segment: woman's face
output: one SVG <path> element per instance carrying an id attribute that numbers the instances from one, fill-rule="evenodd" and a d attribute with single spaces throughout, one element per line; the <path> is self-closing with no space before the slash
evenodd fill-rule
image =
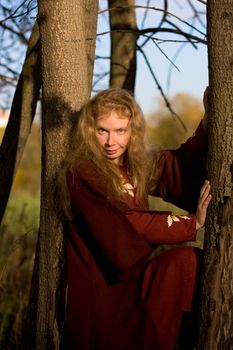
<path id="1" fill-rule="evenodd" d="M 96 121 L 96 134 L 97 140 L 101 146 L 106 157 L 107 158 L 116 164 L 121 165 L 123 164 L 124 154 L 128 147 L 131 135 L 131 128 L 129 118 L 122 116 L 118 113 L 115 110 L 105 115 L 100 116 Z"/>

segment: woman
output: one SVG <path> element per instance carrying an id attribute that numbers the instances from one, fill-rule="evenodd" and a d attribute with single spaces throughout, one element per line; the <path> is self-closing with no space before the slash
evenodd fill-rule
<path id="1" fill-rule="evenodd" d="M 178 337 L 182 311 L 192 309 L 196 284 L 199 259 L 197 249 L 190 247 L 177 247 L 151 259 L 153 248 L 159 244 L 175 244 L 195 239 L 197 229 L 204 225 L 207 209 L 210 199 L 210 185 L 207 180 L 199 192 L 205 177 L 203 161 L 206 150 L 206 138 L 201 124 L 194 136 L 177 150 L 156 153 L 148 150 L 145 144 L 145 123 L 141 110 L 130 93 L 122 89 L 113 88 L 103 91 L 94 96 L 85 106 L 80 120 L 76 138 L 77 144 L 65 167 L 66 199 L 64 203 L 68 219 L 68 226 L 66 250 L 66 304 L 65 345 L 67 349 L 94 350 L 131 350 L 173 349 Z M 170 213 L 149 211 L 147 198 L 148 194 L 159 196 L 193 213 L 186 216 L 174 216 Z"/>

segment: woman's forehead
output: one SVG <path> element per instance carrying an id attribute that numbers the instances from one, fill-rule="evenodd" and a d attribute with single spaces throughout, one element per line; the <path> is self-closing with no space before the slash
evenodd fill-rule
<path id="1" fill-rule="evenodd" d="M 128 120 L 130 119 L 128 115 L 116 110 L 111 110 L 113 111 L 106 112 L 102 114 L 101 114 L 97 117 L 97 121 L 102 120 L 106 120 L 104 121 L 111 120 L 115 120 L 113 119 L 118 120 L 116 119 L 124 120 Z"/>
<path id="2" fill-rule="evenodd" d="M 97 118 L 102 116 L 103 115 L 107 115 L 113 113 L 120 115 L 118 116 L 123 118 L 126 117 L 130 118 L 132 114 L 132 111 L 130 107 L 122 104 L 119 104 L 119 105 L 112 103 L 113 104 L 108 103 L 110 104 L 99 104 L 96 110 L 95 109 Z"/>
<path id="3" fill-rule="evenodd" d="M 119 113 L 112 112 L 111 113 L 103 115 L 98 118 L 97 117 L 96 124 L 99 128 L 100 127 L 107 129 L 113 129 L 126 128 L 130 125 L 129 122 L 130 121 L 128 117 L 117 114 Z"/>

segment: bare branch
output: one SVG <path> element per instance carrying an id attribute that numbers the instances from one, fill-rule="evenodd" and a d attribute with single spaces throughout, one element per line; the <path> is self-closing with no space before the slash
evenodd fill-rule
<path id="1" fill-rule="evenodd" d="M 168 5 L 167 0 L 164 0 L 163 15 L 159 25 L 158 26 L 159 29 L 165 21 L 165 20 L 167 16 L 167 11 Z M 141 49 L 151 38 L 153 41 L 153 35 L 155 34 L 150 35 L 152 36 L 147 36 L 147 38 L 141 46 L 140 45 Z M 151 1 L 148 1 L 147 4 L 147 8 L 145 12 L 144 17 L 145 19 L 145 15 L 148 13 L 149 9 L 149 6 L 150 8 L 149 3 Z M 144 26 L 144 20 L 143 23 L 141 27 L 143 30 Z"/>
<path id="2" fill-rule="evenodd" d="M 167 9 L 168 9 L 168 5 L 167 0 L 164 0 L 164 5 L 163 12 L 164 10 L 163 16 L 160 23 L 158 27 L 161 27 L 162 25 L 165 21 L 168 14 Z"/>
<path id="3" fill-rule="evenodd" d="M 11 84 L 9 85 L 15 86 L 16 82 L 17 84 L 17 79 L 13 77 L 5 76 L 7 75 L 0 74 L 0 85 L 2 86 L 8 84 Z M 5 82 L 6 84 L 2 84 Z"/>
<path id="4" fill-rule="evenodd" d="M 190 23 L 184 20 L 170 12 L 166 12 L 167 15 L 172 17 L 176 19 L 186 25 L 193 28 L 196 31 L 203 35 L 205 35 L 205 33 L 204 33 L 190 24 Z M 159 12 L 164 12 L 164 9 L 153 7 L 149 7 L 137 5 L 133 6 L 121 6 L 121 8 L 130 8 L 130 7 L 142 9 L 147 9 Z M 106 12 L 117 10 L 117 8 L 113 7 L 115 8 L 110 8 L 103 10 L 99 11 L 99 14 Z M 118 9 L 119 11 L 119 8 Z"/>
<path id="5" fill-rule="evenodd" d="M 191 0 L 187 0 L 188 3 L 192 10 L 194 14 L 194 19 L 195 17 L 204 28 L 205 26 L 205 25 L 203 21 L 201 19 L 199 15 L 199 11 L 197 11 Z"/>
<path id="6" fill-rule="evenodd" d="M 108 56 L 104 56 L 96 55 L 95 58 L 95 60 L 100 59 L 106 59 L 108 60 L 112 57 Z"/>
<path id="7" fill-rule="evenodd" d="M 146 7 L 147 7 L 144 13 L 143 20 L 142 21 L 141 28 L 144 28 L 144 25 L 148 14 L 150 2 L 150 0 L 147 0 L 147 2 Z"/>
<path id="8" fill-rule="evenodd" d="M 165 103 L 171 114 L 174 119 L 175 119 L 176 117 L 183 127 L 186 132 L 187 130 L 187 128 L 184 123 L 180 117 L 172 108 L 164 92 L 162 87 L 157 79 L 153 70 L 146 55 L 142 49 L 138 46 L 137 47 L 139 51 L 140 51 L 143 56 L 145 61 L 152 76 L 158 89 L 160 92 L 165 102 Z"/>
<path id="9" fill-rule="evenodd" d="M 183 36 L 193 45 L 195 46 L 192 40 L 196 41 L 203 44 L 206 44 L 206 40 L 203 39 L 197 36 L 183 31 L 179 29 L 167 28 L 146 28 L 148 29 L 144 29 L 138 30 L 139 35 L 149 33 L 159 33 L 157 32 L 164 33 L 171 33 Z"/>
<path id="10" fill-rule="evenodd" d="M 10 15 L 0 22 L 2 23 L 6 21 L 11 18 L 13 18 L 20 8 L 24 6 L 23 5 L 28 1 L 26 0 L 24 0 Z"/>
<path id="11" fill-rule="evenodd" d="M 0 65 L 0 67 L 3 67 L 11 73 L 14 75 L 12 76 L 18 77 L 19 74 L 17 74 L 19 73 L 9 67 L 9 65 L 7 65 L 1 62 Z"/>
<path id="12" fill-rule="evenodd" d="M 34 0 L 30 0 L 28 4 L 27 3 L 27 7 L 26 11 L 23 12 L 18 14 L 17 13 L 20 8 L 24 8 L 23 7 L 27 2 L 29 0 L 24 0 L 13 12 L 4 19 L 0 21 L 0 24 L 2 24 L 2 23 L 7 21 L 7 20 L 19 17 L 26 15 L 27 15 L 31 12 L 35 10 L 38 7 L 36 6 L 35 6 L 31 8 L 30 9 L 30 5 L 33 1 Z"/>
<path id="13" fill-rule="evenodd" d="M 154 38 L 151 38 L 151 39 L 155 45 L 162 54 L 171 64 L 172 65 L 180 72 L 179 68 L 174 64 L 174 63 L 167 55 L 160 47 L 156 41 L 158 39 Z"/>
<path id="14" fill-rule="evenodd" d="M 1 27 L 9 31 L 14 34 L 15 34 L 22 39 L 23 43 L 28 44 L 28 41 L 24 34 L 21 32 L 19 32 L 15 30 L 11 27 L 2 22 L 0 22 L 0 27 Z"/>
<path id="15" fill-rule="evenodd" d="M 189 42 L 189 39 L 191 39 L 199 43 L 206 44 L 206 40 L 203 39 L 194 35 L 184 32 L 181 31 L 177 29 L 167 28 L 146 28 L 148 29 L 134 30 L 136 31 L 124 29 L 125 30 L 115 30 L 117 32 L 126 32 L 124 33 L 132 32 L 130 33 L 134 32 L 136 36 L 143 35 L 146 33 L 159 33 L 157 32 L 164 33 L 171 33 L 181 35 L 185 37 Z M 109 34 L 114 31 L 114 30 L 110 31 L 107 31 L 99 33 L 97 33 L 97 36 L 102 36 L 108 34 Z M 193 41 L 190 43 L 195 46 Z"/>
<path id="16" fill-rule="evenodd" d="M 201 0 L 196 0 L 205 5 L 207 5 L 207 1 Z"/>
<path id="17" fill-rule="evenodd" d="M 196 46 L 189 37 L 190 36 L 190 32 L 188 35 L 187 33 L 182 31 L 179 27 L 170 21 L 168 20 L 165 21 L 174 28 L 189 41 L 190 44 L 194 46 L 194 48 L 198 48 Z"/>
<path id="18" fill-rule="evenodd" d="M 92 88 L 93 90 L 95 86 L 103 79 L 105 78 L 103 77 L 105 77 L 109 74 L 109 70 L 108 72 L 105 72 L 99 75 L 99 77 L 93 84 Z"/>
<path id="19" fill-rule="evenodd" d="M 170 85 L 172 70 L 173 67 L 174 66 L 170 65 L 167 76 L 167 82 L 166 84 L 167 88 L 166 88 L 168 92 Z M 176 52 L 172 60 L 173 64 L 175 62 L 180 53 L 183 49 L 187 43 L 187 42 L 185 43 L 184 41 L 183 45 L 180 46 Z"/>

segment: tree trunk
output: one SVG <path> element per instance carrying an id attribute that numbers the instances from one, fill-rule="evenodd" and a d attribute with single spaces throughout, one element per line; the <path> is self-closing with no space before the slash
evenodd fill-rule
<path id="1" fill-rule="evenodd" d="M 120 87 L 125 88 L 133 92 L 135 87 L 136 65 L 136 47 L 137 37 L 136 33 L 137 27 L 135 9 L 135 0 L 108 0 L 111 32 L 111 60 L 110 83 L 110 87 Z"/>
<path id="2" fill-rule="evenodd" d="M 57 180 L 61 165 L 71 145 L 71 134 L 77 123 L 79 112 L 84 103 L 90 97 L 91 74 L 93 67 L 97 17 L 97 0 L 84 1 L 66 0 L 58 0 L 54 1 L 40 0 L 38 4 L 39 8 L 39 22 L 42 52 L 42 77 L 43 81 L 42 112 L 42 171 L 41 214 L 39 234 L 35 261 L 31 300 L 30 320 L 34 320 L 35 324 L 31 324 L 32 339 L 28 339 L 29 348 L 45 350 L 46 349 L 58 349 L 60 340 L 59 313 L 62 307 L 57 305 L 58 301 L 61 265 L 63 256 L 63 229 L 60 215 L 59 192 L 57 184 Z M 92 27 L 86 28 L 87 22 L 92 23 Z"/>
<path id="3" fill-rule="evenodd" d="M 33 29 L 29 43 L 24 64 L 18 82 L 14 96 L 9 119 L 0 148 L 0 223 L 1 223 L 10 193 L 14 176 L 22 156 L 26 142 L 30 132 L 32 122 L 34 118 L 37 101 L 38 101 L 41 84 L 40 57 L 39 32 L 37 23 Z"/>
<path id="4" fill-rule="evenodd" d="M 233 0 L 212 0 L 207 3 L 208 37 L 209 53 L 210 105 L 208 171 L 212 186 L 212 200 L 206 224 L 202 295 L 200 335 L 198 349 L 218 350 L 233 349 L 233 251 L 233 131 L 233 49 Z"/>

